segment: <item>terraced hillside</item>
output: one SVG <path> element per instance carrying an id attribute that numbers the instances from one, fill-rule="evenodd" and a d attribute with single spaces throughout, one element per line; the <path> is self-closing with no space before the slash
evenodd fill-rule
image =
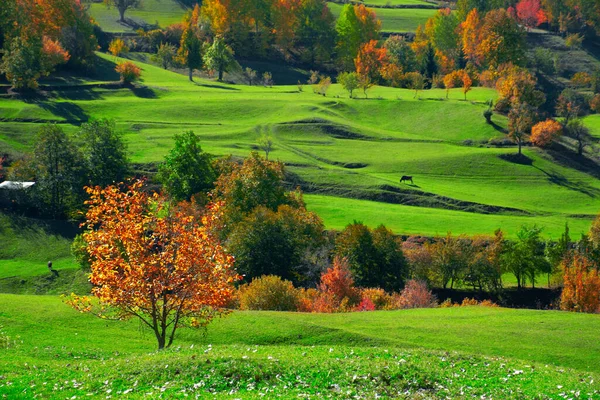
<path id="1" fill-rule="evenodd" d="M 290 184 L 300 186 L 309 194 L 306 198 L 310 207 L 320 213 L 329 227 L 340 228 L 355 219 L 374 225 L 384 223 L 400 234 L 444 234 L 448 229 L 456 233 L 490 233 L 500 226 L 512 236 L 522 223 L 544 225 L 547 236 L 558 236 L 567 220 L 575 234 L 586 231 L 592 218 L 600 208 L 600 183 L 590 167 L 554 153 L 526 147 L 524 160 L 514 160 L 515 148 L 488 146 L 490 140 L 505 140 L 505 117 L 495 115 L 493 125 L 486 124 L 482 114 L 487 100 L 495 96 L 495 91 L 479 88 L 471 92 L 465 102 L 458 90 L 451 92 L 449 101 L 442 90 L 425 91 L 415 98 L 415 92 L 377 86 L 364 98 L 350 99 L 339 86 L 333 85 L 326 97 L 315 95 L 307 85 L 301 93 L 296 86 L 263 87 L 221 84 L 200 79 L 191 84 L 184 76 L 142 63 L 144 84 L 123 89 L 110 82 L 118 79 L 112 71 L 114 58 L 99 54 L 99 73 L 97 77 L 54 81 L 50 90 L 35 98 L 21 98 L 8 92 L 0 97 L 0 151 L 19 152 L 29 149 L 40 123 L 56 122 L 72 133 L 82 121 L 96 117 L 114 118 L 126 138 L 133 163 L 159 163 L 173 144 L 173 135 L 190 129 L 202 136 L 204 150 L 220 155 L 245 156 L 254 149 L 261 133 L 267 131 L 274 137 L 275 145 L 271 157 L 285 162 L 288 166 Z M 401 175 L 413 175 L 415 185 L 398 183 Z"/>

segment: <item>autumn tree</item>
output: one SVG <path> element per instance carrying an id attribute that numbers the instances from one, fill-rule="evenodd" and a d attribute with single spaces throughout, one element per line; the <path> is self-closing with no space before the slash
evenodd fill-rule
<path id="1" fill-rule="evenodd" d="M 209 70 L 213 70 L 218 72 L 218 80 L 222 81 L 224 72 L 230 72 L 236 70 L 240 70 L 241 68 L 235 59 L 233 54 L 233 50 L 228 46 L 227 46 L 222 38 L 216 37 L 211 45 L 207 47 L 203 57 L 205 67 Z"/>
<path id="2" fill-rule="evenodd" d="M 120 133 L 116 129 L 115 122 L 107 119 L 95 119 L 83 124 L 82 125 L 77 135 L 82 144 L 82 152 L 86 170 L 88 171 L 88 184 L 94 185 L 105 186 L 124 181 L 129 173 L 129 163 L 127 155 L 127 148 Z"/>
<path id="3" fill-rule="evenodd" d="M 125 12 L 129 9 L 135 8 L 141 6 L 141 0 L 104 0 L 104 3 L 109 7 L 114 6 L 118 10 L 120 18 L 119 21 L 125 24 Z"/>
<path id="4" fill-rule="evenodd" d="M 173 45 L 169 43 L 161 43 L 158 48 L 156 54 L 152 56 L 153 60 L 157 62 L 166 70 L 174 64 L 176 57 L 177 52 L 177 48 Z"/>
<path id="5" fill-rule="evenodd" d="M 563 290 L 561 294 L 560 305 L 563 310 L 579 312 L 600 313 L 600 277 L 598 274 L 598 269 L 584 256 L 580 254 L 576 254 L 570 259 L 566 259 L 562 264 L 564 273 L 563 280 Z"/>
<path id="6" fill-rule="evenodd" d="M 354 61 L 357 75 L 361 78 L 368 78 L 370 81 L 377 82 L 381 74 L 381 69 L 387 61 L 387 54 L 385 48 L 379 48 L 376 40 L 372 40 L 362 45 L 361 45 L 358 53 Z"/>
<path id="7" fill-rule="evenodd" d="M 517 65 L 522 64 L 525 60 L 525 40 L 524 31 L 505 9 L 497 9 L 487 13 L 483 19 L 481 27 L 480 40 L 477 51 L 477 57 L 480 57 L 484 65 L 488 67 L 497 68 L 503 64 L 510 63 Z"/>
<path id="8" fill-rule="evenodd" d="M 529 28 L 534 28 L 544 23 L 547 19 L 545 14 L 541 6 L 540 0 L 520 0 L 516 5 L 516 11 L 518 19 L 520 20 L 522 24 Z"/>
<path id="9" fill-rule="evenodd" d="M 141 68 L 137 66 L 137 65 L 130 61 L 127 61 L 120 63 L 115 67 L 115 71 L 120 74 L 120 81 L 124 84 L 129 84 L 138 80 L 141 76 Z"/>
<path id="10" fill-rule="evenodd" d="M 179 61 L 188 68 L 189 81 L 193 81 L 193 70 L 202 68 L 202 46 L 198 24 L 200 13 L 200 9 L 197 3 L 192 12 L 187 14 L 184 20 L 184 30 L 181 39 L 180 46 L 178 52 Z"/>
<path id="11" fill-rule="evenodd" d="M 361 4 L 357 5 L 346 4 L 342 10 L 340 15 L 336 23 L 336 29 L 338 40 L 336 47 L 340 65 L 342 70 L 351 70 L 354 66 L 354 61 L 360 49 L 361 45 L 368 42 L 379 38 L 379 32 L 381 28 L 381 23 L 377 18 L 374 12 L 370 9 Z"/>
<path id="12" fill-rule="evenodd" d="M 418 97 L 419 92 L 425 88 L 426 81 L 424 76 L 418 72 L 406 73 L 405 78 L 408 83 L 409 88 L 415 91 L 414 99 Z"/>
<path id="13" fill-rule="evenodd" d="M 349 97 L 352 98 L 354 90 L 358 89 L 359 85 L 359 80 L 358 75 L 354 72 L 342 72 L 337 76 L 337 81 L 343 88 L 349 92 Z"/>
<path id="14" fill-rule="evenodd" d="M 462 93 L 463 91 L 465 102 L 467 99 L 467 94 L 470 90 L 471 92 L 473 82 L 468 72 L 463 70 L 461 75 L 462 87 Z"/>
<path id="15" fill-rule="evenodd" d="M 468 14 L 465 20 L 461 23 L 459 33 L 460 31 L 460 39 L 462 47 L 462 52 L 466 60 L 477 66 L 481 65 L 483 61 L 483 55 L 479 52 L 478 47 L 481 41 L 481 26 L 482 24 L 480 15 L 477 9 L 473 8 Z"/>
<path id="16" fill-rule="evenodd" d="M 102 317 L 120 319 L 135 317 L 154 332 L 159 349 L 171 346 L 178 328 L 185 326 L 206 326 L 214 317 L 223 313 L 222 308 L 234 293 L 233 283 L 239 279 L 233 268 L 233 258 L 227 254 L 211 231 L 211 227 L 219 217 L 219 204 L 209 205 L 201 221 L 192 214 L 187 213 L 185 207 L 174 209 L 166 198 L 142 190 L 142 183 L 138 181 L 123 190 L 116 186 L 88 188 L 89 199 L 86 217 L 84 238 L 91 261 L 90 281 L 93 285 L 92 292 L 101 307 L 98 311 L 89 297 L 72 296 L 69 303 L 81 312 L 95 312 Z"/>
<path id="17" fill-rule="evenodd" d="M 214 187 L 214 182 L 217 177 L 215 170 L 212 163 L 212 156 L 201 149 L 200 142 L 200 138 L 192 131 L 188 131 L 180 135 L 175 135 L 175 146 L 165 158 L 165 161 L 159 167 L 158 178 L 166 192 L 174 199 L 178 201 L 188 200 L 197 194 L 205 194 Z"/>
<path id="18" fill-rule="evenodd" d="M 535 146 L 542 147 L 548 147 L 563 134 L 563 126 L 558 122 L 552 119 L 547 119 L 546 121 L 542 121 L 533 126 L 531 132 L 531 141 Z"/>
<path id="19" fill-rule="evenodd" d="M 499 99 L 498 104 L 503 104 L 508 107 L 520 104 L 526 104 L 535 108 L 541 106 L 545 101 L 545 94 L 537 89 L 537 81 L 533 75 L 526 69 L 512 65 L 506 65 L 499 72 L 500 76 L 496 83 L 496 88 L 499 95 Z"/>
<path id="20" fill-rule="evenodd" d="M 459 86 L 462 84 L 461 73 L 458 71 L 453 71 L 450 73 L 445 75 L 443 79 L 443 82 L 446 89 L 446 97 L 448 100 L 450 90 Z"/>
<path id="21" fill-rule="evenodd" d="M 129 51 L 129 49 L 125 43 L 121 38 L 114 38 L 110 43 L 108 49 L 111 54 L 116 58 L 120 56 L 123 53 L 125 53 Z"/>
<path id="22" fill-rule="evenodd" d="M 432 264 L 431 267 L 434 280 L 445 289 L 449 286 L 452 289 L 455 285 L 461 281 L 467 266 L 469 258 L 467 238 L 452 236 L 449 231 L 445 237 L 437 237 L 434 244 L 430 246 Z"/>

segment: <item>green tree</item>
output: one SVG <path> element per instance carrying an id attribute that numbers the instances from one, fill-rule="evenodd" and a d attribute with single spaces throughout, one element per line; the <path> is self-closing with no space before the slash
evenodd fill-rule
<path id="1" fill-rule="evenodd" d="M 509 136 L 518 146 L 518 151 L 519 157 L 522 153 L 522 146 L 528 133 L 536 122 L 537 118 L 537 114 L 534 108 L 525 103 L 518 103 L 513 105 L 509 113 Z"/>
<path id="2" fill-rule="evenodd" d="M 283 183 L 284 177 L 284 165 L 280 162 L 267 161 L 254 151 L 241 165 L 236 163 L 225 160 L 220 163 L 219 168 L 221 173 L 215 184 L 215 188 L 212 193 L 214 200 L 224 202 L 223 226 L 219 234 L 223 237 L 227 237 L 233 226 L 258 207 L 263 206 L 275 212 L 282 205 L 289 205 L 297 208 L 306 206 L 298 193 L 287 191 Z"/>
<path id="3" fill-rule="evenodd" d="M 228 249 L 235 258 L 237 271 L 248 281 L 259 276 L 273 274 L 292 281 L 297 284 L 303 282 L 304 276 L 301 268 L 305 254 L 318 248 L 323 242 L 323 223 L 317 215 L 308 211 L 303 207 L 298 208 L 282 205 L 275 211 L 261 205 L 234 226 L 227 242 Z"/>
<path id="4" fill-rule="evenodd" d="M 302 0 L 300 6 L 298 19 L 299 25 L 297 31 L 297 45 L 303 47 L 304 51 L 303 59 L 307 61 L 311 64 L 319 63 L 321 64 L 330 61 L 333 50 L 335 46 L 335 29 L 334 25 L 335 19 L 330 10 L 325 0 Z"/>
<path id="5" fill-rule="evenodd" d="M 175 135 L 175 146 L 165 158 L 165 161 L 159 167 L 158 178 L 166 192 L 174 199 L 179 201 L 188 200 L 195 194 L 206 193 L 213 188 L 216 175 L 212 162 L 212 156 L 202 151 L 200 144 L 200 138 L 192 131 L 188 131 L 181 135 Z"/>
<path id="6" fill-rule="evenodd" d="M 3 56 L 0 65 L 0 70 L 6 77 L 15 89 L 32 89 L 37 88 L 38 80 L 45 72 L 42 60 L 42 41 L 34 37 L 26 40 L 18 36 L 13 38 Z"/>
<path id="7" fill-rule="evenodd" d="M 570 254 L 571 248 L 571 238 L 569 232 L 569 228 L 568 223 L 565 223 L 565 230 L 557 242 L 549 243 L 546 249 L 547 258 L 550 264 L 551 269 L 548 274 L 548 286 L 550 286 L 550 278 L 551 274 L 560 270 L 560 266 L 564 259 Z"/>
<path id="8" fill-rule="evenodd" d="M 410 43 L 401 36 L 399 35 L 392 35 L 385 41 L 384 46 L 386 49 L 389 62 L 394 64 L 401 68 L 402 72 L 411 72 L 417 70 L 417 59 L 414 50 L 410 47 Z"/>
<path id="9" fill-rule="evenodd" d="M 35 174 L 36 186 L 36 192 L 39 197 L 43 213 L 56 218 L 65 216 L 68 212 L 79 206 L 83 189 L 85 173 L 82 167 L 83 163 L 81 154 L 74 144 L 60 127 L 55 124 L 49 124 L 42 127 L 38 133 L 34 147 L 32 160 L 33 170 Z"/>
<path id="10" fill-rule="evenodd" d="M 356 5 L 346 4 L 343 8 L 336 22 L 337 42 L 336 49 L 341 70 L 349 71 L 354 69 L 354 61 L 359 51 L 361 44 L 365 43 L 371 40 L 376 40 L 379 38 L 380 22 L 370 10 L 363 5 Z"/>
<path id="11" fill-rule="evenodd" d="M 158 61 L 165 70 L 172 66 L 175 60 L 177 50 L 175 46 L 169 43 L 161 43 L 158 48 L 156 54 L 152 57 L 157 63 Z"/>
<path id="12" fill-rule="evenodd" d="M 437 238 L 435 242 L 430 248 L 432 255 L 432 272 L 439 284 L 445 289 L 449 284 L 451 289 L 462 280 L 467 269 L 469 257 L 469 247 L 464 237 L 453 237 L 449 231 L 446 236 L 442 238 Z"/>
<path id="13" fill-rule="evenodd" d="M 129 9 L 138 7 L 141 3 L 141 0 L 104 0 L 105 4 L 110 7 L 110 6 L 114 6 L 118 10 L 120 18 L 119 21 L 121 22 L 125 22 L 125 12 Z"/>
<path id="14" fill-rule="evenodd" d="M 188 68 L 189 81 L 193 81 L 193 70 L 202 68 L 202 46 L 200 38 L 200 32 L 198 24 L 200 9 L 197 4 L 193 11 L 187 15 L 184 20 L 184 30 L 181 37 L 180 46 L 178 51 L 179 61 Z"/>
<path id="15" fill-rule="evenodd" d="M 203 57 L 205 67 L 209 70 L 213 70 L 218 72 L 218 80 L 222 81 L 224 72 L 229 72 L 233 70 L 240 70 L 241 68 L 235 59 L 233 54 L 233 50 L 228 46 L 227 46 L 222 38 L 216 37 L 211 45 L 207 47 Z"/>
<path id="16" fill-rule="evenodd" d="M 506 244 L 506 250 L 502 259 L 506 271 L 511 273 L 517 278 L 517 285 L 519 289 L 523 287 L 527 281 L 531 282 L 532 286 L 535 286 L 536 278 L 537 274 L 541 272 L 548 272 L 549 263 L 545 256 L 545 244 L 541 238 L 541 229 L 535 226 L 531 227 L 522 226 L 517 233 L 517 240 Z"/>
<path id="17" fill-rule="evenodd" d="M 352 99 L 353 91 L 359 88 L 359 80 L 358 75 L 354 72 L 342 72 L 337 76 L 337 81 L 343 88 L 349 92 L 350 99 L 351 97 Z"/>
<path id="18" fill-rule="evenodd" d="M 363 224 L 355 221 L 338 234 L 335 241 L 335 255 L 347 259 L 354 279 L 358 286 L 367 287 L 380 287 L 388 291 L 399 290 L 403 287 L 407 274 L 407 265 L 399 243 L 390 231 L 382 225 L 373 231 Z"/>
<path id="19" fill-rule="evenodd" d="M 83 144 L 82 149 L 86 170 L 88 171 L 89 183 L 95 185 L 106 186 L 118 182 L 124 181 L 129 172 L 129 163 L 127 155 L 127 149 L 121 135 L 116 130 L 114 121 L 103 119 L 91 121 L 82 125 L 79 133 L 79 137 Z"/>

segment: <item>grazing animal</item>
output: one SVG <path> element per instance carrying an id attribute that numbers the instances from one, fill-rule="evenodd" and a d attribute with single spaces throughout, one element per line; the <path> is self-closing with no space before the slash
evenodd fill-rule
<path id="1" fill-rule="evenodd" d="M 50 262 L 49 260 L 48 264 L 48 268 L 50 273 L 52 273 L 54 277 L 58 277 L 59 275 L 58 271 L 54 269 L 53 269 L 51 260 Z"/>
<path id="2" fill-rule="evenodd" d="M 403 175 L 400 180 L 400 183 L 402 183 L 406 181 L 406 182 L 409 181 L 412 183 L 410 184 L 414 184 L 413 179 L 413 178 L 414 177 L 410 176 Z"/>

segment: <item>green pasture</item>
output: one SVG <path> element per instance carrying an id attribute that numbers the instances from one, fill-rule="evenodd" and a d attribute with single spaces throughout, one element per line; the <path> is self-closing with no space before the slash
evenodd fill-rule
<path id="1" fill-rule="evenodd" d="M 188 8 L 175 0 L 144 0 L 139 8 L 127 10 L 125 14 L 125 18 L 139 25 L 156 25 L 162 28 L 181 21 Z M 90 4 L 89 13 L 105 32 L 114 32 L 118 33 L 135 31 L 136 27 L 131 24 L 124 24 L 119 21 L 119 11 L 114 7 L 108 8 L 103 2 Z"/>
<path id="2" fill-rule="evenodd" d="M 436 9 L 428 9 L 398 8 L 394 9 L 390 8 L 374 8 L 373 10 L 382 23 L 382 31 L 387 32 L 415 32 L 419 25 L 424 25 L 427 20 L 434 15 L 437 11 Z M 341 12 L 343 5 L 329 2 L 328 4 L 333 15 L 337 18 Z M 378 1 L 382 1 L 382 5 L 387 4 L 382 0 L 375 0 Z"/>
<path id="3" fill-rule="evenodd" d="M 421 0 L 364 0 L 356 3 L 362 3 L 368 6 L 380 6 L 378 7 L 385 6 L 415 6 L 436 8 L 438 6 L 430 2 L 425 1 Z"/>
<path id="4" fill-rule="evenodd" d="M 415 392 L 430 398 L 460 398 L 490 396 L 507 399 L 576 397 L 575 392 L 586 398 L 598 398 L 600 372 L 599 345 L 595 334 L 600 327 L 598 315 L 476 307 L 339 314 L 313 314 L 266 312 L 236 312 L 211 324 L 205 336 L 199 331 L 181 330 L 172 349 L 155 353 L 155 339 L 135 321 L 108 321 L 75 312 L 56 297 L 0 295 L 0 393 L 14 399 L 38 397 L 60 398 L 114 396 L 127 398 L 220 397 L 250 398 L 273 397 L 347 398 L 355 396 L 371 398 L 377 397 L 414 398 Z"/>
<path id="5" fill-rule="evenodd" d="M 497 95 L 492 89 L 476 88 L 468 94 L 466 102 L 460 89 L 452 90 L 447 101 L 445 90 L 415 91 L 376 86 L 366 94 L 358 91 L 352 100 L 338 84 L 332 85 L 326 97 L 314 94 L 311 86 L 305 85 L 300 92 L 296 85 L 267 87 L 225 84 L 198 78 L 192 83 L 184 76 L 143 63 L 143 82 L 131 88 L 99 88 L 94 83 L 119 79 L 112 71 L 115 58 L 99 54 L 99 73 L 82 80 L 76 85 L 66 82 L 56 90 L 38 98 L 21 100 L 5 96 L 0 101 L 0 149 L 17 154 L 30 150 L 40 123 L 56 120 L 68 133 L 74 133 L 81 122 L 93 118 L 113 118 L 128 144 L 132 162 L 138 163 L 160 162 L 172 146 L 174 134 L 190 130 L 201 136 L 203 149 L 214 154 L 244 157 L 256 149 L 259 136 L 266 131 L 273 137 L 274 147 L 270 157 L 287 163 L 290 183 L 318 196 L 307 196 L 309 207 L 318 211 L 330 228 L 341 228 L 356 219 L 371 225 L 385 223 L 397 233 L 490 233 L 501 226 L 512 237 L 521 224 L 541 224 L 549 237 L 558 237 L 567 221 L 575 232 L 585 231 L 600 208 L 600 183 L 584 166 L 538 149 L 524 147 L 524 158 L 515 160 L 516 147 L 489 147 L 489 140 L 505 140 L 506 117 L 494 114 L 493 125 L 486 124 L 482 115 L 486 102 Z M 414 184 L 398 183 L 401 175 L 413 175 Z M 352 201 L 347 198 L 379 201 Z"/>

